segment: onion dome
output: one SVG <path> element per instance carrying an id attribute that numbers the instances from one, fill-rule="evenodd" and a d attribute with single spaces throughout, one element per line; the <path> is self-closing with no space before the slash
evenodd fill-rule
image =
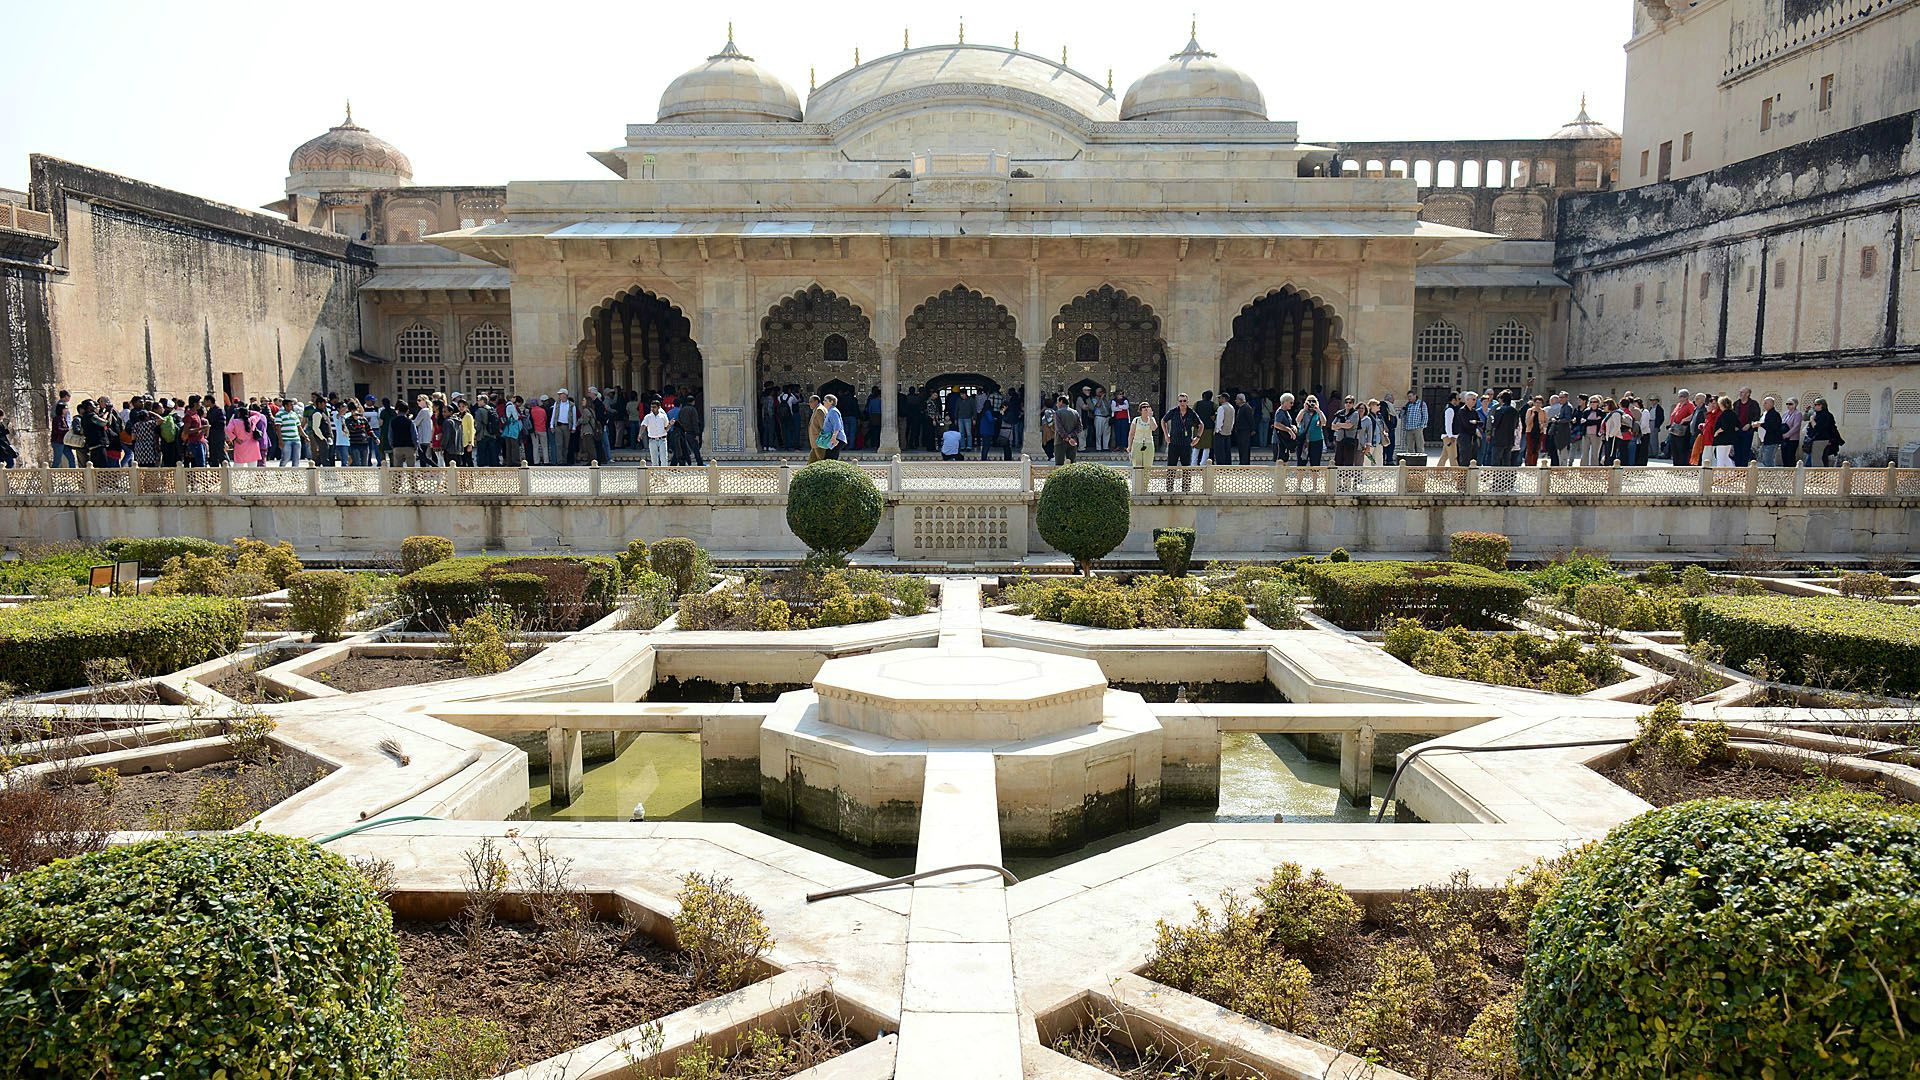
<path id="1" fill-rule="evenodd" d="M 1267 121 L 1267 112 L 1263 94 L 1252 78 L 1237 69 L 1220 62 L 1215 53 L 1204 50 L 1197 41 L 1197 27 L 1184 49 L 1133 83 L 1123 98 L 1119 117 L 1123 120 Z"/>
<path id="2" fill-rule="evenodd" d="M 791 86 L 756 63 L 736 46 L 730 23 L 725 47 L 671 82 L 661 97 L 656 121 L 660 123 L 743 123 L 798 122 L 802 116 L 801 101 Z"/>
<path id="3" fill-rule="evenodd" d="M 287 191 L 313 191 L 325 188 L 391 187 L 409 184 L 412 177 L 410 160 L 395 147 L 354 123 L 349 102 L 343 122 L 297 148 L 290 158 Z"/>

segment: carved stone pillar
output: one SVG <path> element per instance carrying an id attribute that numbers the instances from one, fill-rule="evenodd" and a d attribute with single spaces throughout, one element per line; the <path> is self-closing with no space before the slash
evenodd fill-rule
<path id="1" fill-rule="evenodd" d="M 892 455 L 900 452 L 898 423 L 898 345 L 889 341 L 882 341 L 878 346 L 880 357 L 880 385 L 883 409 L 878 448 L 883 455 Z"/>

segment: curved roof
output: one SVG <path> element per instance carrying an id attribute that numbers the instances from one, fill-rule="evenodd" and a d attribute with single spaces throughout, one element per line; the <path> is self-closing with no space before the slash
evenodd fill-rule
<path id="1" fill-rule="evenodd" d="M 802 117 L 799 97 L 789 85 L 742 52 L 734 42 L 730 24 L 728 40 L 720 51 L 672 81 L 662 94 L 656 121 L 663 123 L 744 122 L 751 123 L 797 121 Z"/>
<path id="2" fill-rule="evenodd" d="M 1110 88 L 1063 64 L 1010 48 L 988 45 L 952 44 L 909 49 L 871 60 L 838 75 L 817 87 L 807 98 L 806 119 L 814 123 L 830 123 L 867 107 L 876 111 L 896 101 L 944 97 L 985 97 L 1062 108 L 1089 122 L 1118 120 L 1117 102 Z"/>
<path id="3" fill-rule="evenodd" d="M 290 158 L 289 173 L 296 174 L 311 172 L 344 171 L 390 173 L 404 180 L 411 180 L 410 160 L 396 148 L 353 122 L 349 102 L 343 123 L 296 148 Z"/>
<path id="4" fill-rule="evenodd" d="M 1575 119 L 1564 125 L 1547 138 L 1554 139 L 1619 139 L 1621 134 L 1592 119 L 1588 112 L 1586 99 L 1583 94 L 1580 110 Z"/>
<path id="5" fill-rule="evenodd" d="M 1217 55 L 1202 48 L 1197 41 L 1197 29 L 1183 50 L 1133 83 L 1127 91 L 1119 114 L 1122 120 L 1190 120 L 1267 121 L 1267 110 L 1262 91 L 1250 76 L 1218 60 Z"/>

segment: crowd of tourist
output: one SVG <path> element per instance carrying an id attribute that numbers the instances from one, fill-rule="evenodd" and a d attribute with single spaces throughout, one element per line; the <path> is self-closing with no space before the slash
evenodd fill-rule
<path id="1" fill-rule="evenodd" d="M 1731 396 L 1681 390 L 1670 409 L 1660 397 L 1458 391 L 1434 403 L 1410 390 L 1401 401 L 1243 390 L 1181 394 L 1163 411 L 1120 390 L 1090 389 L 1045 395 L 1039 413 L 1039 449 L 1045 458 L 1065 463 L 1087 452 L 1122 452 L 1135 465 L 1251 464 L 1254 454 L 1307 466 L 1380 464 L 1636 466 L 1650 464 L 1787 467 L 1832 465 L 1845 442 L 1826 399 L 1755 398 L 1747 387 Z M 419 394 L 410 402 L 315 393 L 304 403 L 290 397 L 234 400 L 207 393 L 181 397 L 80 398 L 62 389 L 52 409 L 50 460 L 54 466 L 292 465 L 493 466 L 610 463 L 615 449 L 637 452 L 652 465 L 703 465 L 704 413 L 693 390 L 649 392 L 590 387 L 578 401 L 564 388 L 531 399 L 499 392 Z M 896 433 L 902 451 L 1009 460 L 1025 449 L 1024 390 L 901 394 Z M 767 384 L 761 392 L 758 437 L 763 451 L 806 452 L 810 461 L 879 447 L 884 419 L 878 386 L 858 405 L 843 405 L 838 396 Z M 0 465 L 13 468 L 19 457 L 6 416 L 0 411 Z"/>
<path id="2" fill-rule="evenodd" d="M 417 394 L 412 401 L 315 393 L 304 403 L 292 397 L 235 399 L 209 393 L 177 397 L 136 396 L 117 405 L 106 395 L 74 401 L 69 391 L 61 389 L 50 413 L 50 463 L 56 467 L 268 465 L 474 467 L 610 463 L 614 449 L 638 450 L 655 465 L 703 465 L 704 413 L 693 390 L 642 393 L 621 388 L 591 388 L 577 401 L 565 387 L 531 399 L 496 391 Z M 16 458 L 4 416 L 0 413 L 0 457 L 10 468 Z"/>

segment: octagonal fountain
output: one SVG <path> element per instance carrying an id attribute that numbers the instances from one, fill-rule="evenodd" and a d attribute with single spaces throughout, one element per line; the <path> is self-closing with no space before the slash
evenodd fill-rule
<path id="1" fill-rule="evenodd" d="M 863 849 L 884 853 L 912 849 L 916 843 L 929 756 L 956 752 L 991 753 L 1002 846 L 1009 852 L 1057 852 L 1156 822 L 1161 808 L 1162 725 L 1138 694 L 1111 690 L 1097 662 L 1021 649 L 958 650 L 922 648 L 827 660 L 810 689 L 782 695 L 760 729 L 761 812 L 769 821 L 791 828 L 816 830 Z"/>

